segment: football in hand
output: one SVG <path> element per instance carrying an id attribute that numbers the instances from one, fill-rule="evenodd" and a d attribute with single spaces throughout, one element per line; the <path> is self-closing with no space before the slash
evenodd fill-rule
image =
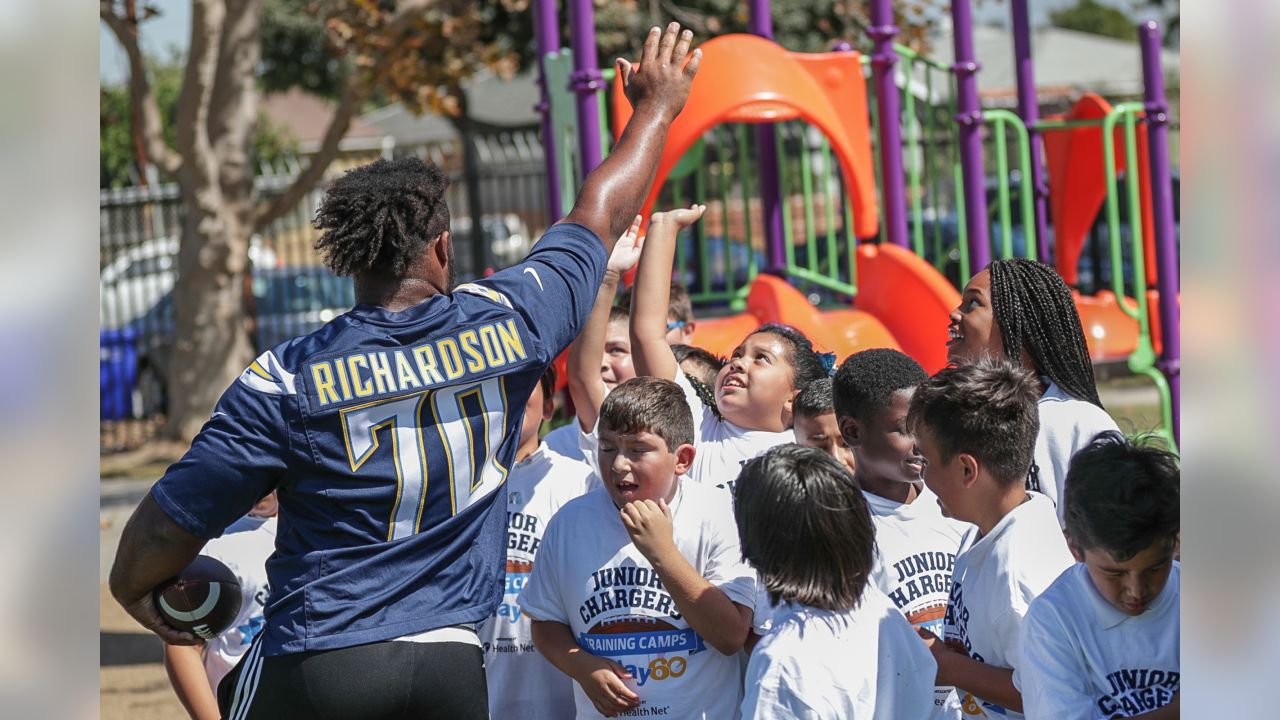
<path id="1" fill-rule="evenodd" d="M 241 588 L 236 576 L 225 564 L 211 557 L 200 555 L 176 577 L 163 583 L 154 590 L 154 599 L 157 610 L 166 623 L 176 629 L 187 631 L 205 640 L 209 640 L 221 634 L 234 622 L 240 611 L 242 599 Z"/>

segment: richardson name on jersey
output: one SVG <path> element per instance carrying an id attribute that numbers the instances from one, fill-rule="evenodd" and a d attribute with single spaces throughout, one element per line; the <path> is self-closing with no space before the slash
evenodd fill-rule
<path id="1" fill-rule="evenodd" d="M 392 393 L 400 393 L 455 381 L 467 374 L 474 374 L 519 363 L 528 358 L 528 352 L 514 318 L 469 329 L 410 348 L 358 353 L 311 363 L 309 367 L 319 405 L 323 406 Z"/>

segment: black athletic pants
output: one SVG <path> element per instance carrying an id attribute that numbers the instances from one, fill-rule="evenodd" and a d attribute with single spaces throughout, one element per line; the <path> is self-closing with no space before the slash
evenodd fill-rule
<path id="1" fill-rule="evenodd" d="M 224 720 L 427 720 L 437 718 L 453 720 L 488 720 L 487 688 L 480 646 L 454 642 L 423 643 L 390 641 L 333 650 L 307 652 L 263 658 L 257 642 L 218 686 L 218 704 Z"/>

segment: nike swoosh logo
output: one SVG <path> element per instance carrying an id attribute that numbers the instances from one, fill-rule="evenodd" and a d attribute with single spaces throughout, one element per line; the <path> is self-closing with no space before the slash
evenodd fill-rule
<path id="1" fill-rule="evenodd" d="M 545 291 L 545 289 L 538 273 L 534 268 L 527 267 L 522 271 L 530 274 L 534 277 L 538 284 L 540 289 L 541 290 Z"/>

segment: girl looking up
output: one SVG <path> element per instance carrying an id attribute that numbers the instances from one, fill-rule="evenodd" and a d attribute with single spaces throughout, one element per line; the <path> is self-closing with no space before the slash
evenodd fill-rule
<path id="1" fill-rule="evenodd" d="M 1022 364 L 1040 378 L 1042 394 L 1038 404 L 1040 427 L 1026 488 L 1043 493 L 1055 503 L 1061 523 L 1064 485 L 1070 458 L 1101 432 L 1119 429 L 1114 420 L 1106 413 L 1099 398 L 1081 322 L 1070 289 L 1052 267 L 1035 261 L 1018 258 L 996 260 L 972 278 L 963 291 L 960 305 L 950 315 L 948 357 L 953 364 L 965 364 L 984 356 L 1003 357 Z"/>
<path id="2" fill-rule="evenodd" d="M 694 415 L 696 455 L 690 473 L 694 480 L 732 491 L 743 462 L 778 444 L 793 442 L 792 407 L 795 396 L 809 382 L 828 374 L 807 336 L 788 326 L 770 323 L 750 332 L 740 343 L 716 377 L 710 398 L 701 397 L 678 367 L 675 357 L 665 338 L 670 283 L 677 234 L 697 221 L 705 210 L 704 204 L 653 214 L 639 264 L 632 301 L 630 330 L 633 362 L 637 374 L 675 380 L 683 388 Z"/>

